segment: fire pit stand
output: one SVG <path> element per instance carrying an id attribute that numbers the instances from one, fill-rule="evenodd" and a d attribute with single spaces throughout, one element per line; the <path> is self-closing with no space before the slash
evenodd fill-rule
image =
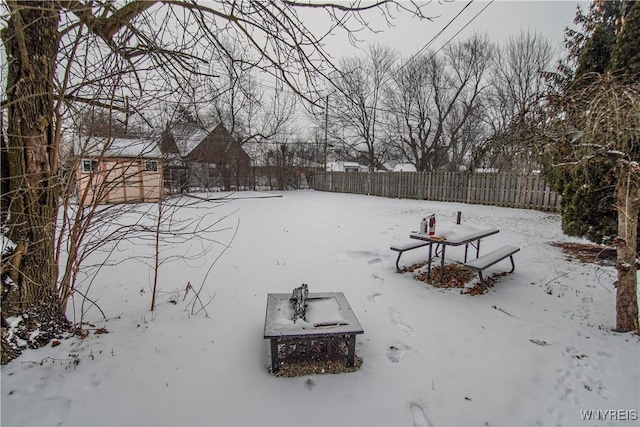
<path id="1" fill-rule="evenodd" d="M 306 320 L 300 319 L 293 320 L 293 309 L 290 302 L 291 294 L 279 293 L 268 293 L 265 321 L 264 338 L 270 340 L 271 369 L 273 373 L 279 371 L 280 361 L 280 352 L 285 357 L 292 355 L 303 357 L 317 356 L 320 352 L 322 357 L 329 357 L 333 354 L 339 353 L 337 349 L 344 344 L 347 348 L 347 366 L 354 366 L 356 335 L 365 333 L 342 292 L 332 292 L 328 293 L 309 293 L 306 299 Z"/>

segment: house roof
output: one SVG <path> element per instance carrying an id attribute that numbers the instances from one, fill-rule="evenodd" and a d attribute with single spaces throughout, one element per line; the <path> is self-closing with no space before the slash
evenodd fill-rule
<path id="1" fill-rule="evenodd" d="M 393 167 L 392 171 L 395 172 L 416 172 L 417 170 L 415 165 L 407 163 L 398 163 Z"/>
<path id="2" fill-rule="evenodd" d="M 369 169 L 365 166 L 361 166 L 358 162 L 344 161 L 335 161 L 327 163 L 327 171 L 332 172 L 343 172 L 347 170 L 357 169 L 361 171 L 366 171 Z"/>
<path id="3" fill-rule="evenodd" d="M 190 153 L 209 135 L 210 131 L 198 125 L 189 123 L 175 123 L 171 129 L 175 144 L 181 157 L 185 157 Z"/>
<path id="4" fill-rule="evenodd" d="M 389 160 L 382 164 L 380 169 L 384 171 L 392 171 L 394 168 L 399 162 L 395 160 Z"/>
<path id="5" fill-rule="evenodd" d="M 162 156 L 157 141 L 153 138 L 119 138 L 97 137 L 85 137 L 76 142 L 76 153 L 80 155 L 87 156 L 121 157 L 134 158 L 142 157 L 145 158 L 157 158 Z"/>

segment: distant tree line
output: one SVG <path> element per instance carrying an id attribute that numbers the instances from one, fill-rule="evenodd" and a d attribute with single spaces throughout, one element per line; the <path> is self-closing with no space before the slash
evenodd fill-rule
<path id="1" fill-rule="evenodd" d="M 549 40 L 535 32 L 523 32 L 499 44 L 490 42 L 486 35 L 474 35 L 464 40 L 453 41 L 438 49 L 427 50 L 402 59 L 396 50 L 383 45 L 369 45 L 364 54 L 340 60 L 325 110 L 317 112 L 316 121 L 318 128 L 326 128 L 333 156 L 346 160 L 358 161 L 374 171 L 389 160 L 413 163 L 418 171 L 442 170 L 459 171 L 482 167 L 505 171 L 528 172 L 539 168 L 539 142 L 531 131 L 536 119 L 536 106 L 543 104 L 547 85 L 543 72 L 553 69 L 554 53 Z"/>

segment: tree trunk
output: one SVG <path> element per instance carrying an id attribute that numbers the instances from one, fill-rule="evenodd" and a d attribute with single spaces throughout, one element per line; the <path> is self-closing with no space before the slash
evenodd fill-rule
<path id="1" fill-rule="evenodd" d="M 58 29 L 59 15 L 56 2 L 24 1 L 9 1 L 8 5 L 11 14 L 7 25 L 1 33 L 8 60 L 7 89 L 8 119 L 8 129 L 6 141 L 6 151 L 8 158 L 8 187 L 10 198 L 9 213 L 10 217 L 8 235 L 11 240 L 22 245 L 25 249 L 18 265 L 10 265 L 11 269 L 18 272 L 17 280 L 6 289 L 2 299 L 2 316 L 23 316 L 23 333 L 39 330 L 37 342 L 29 343 L 34 346 L 48 342 L 67 321 L 62 312 L 56 284 L 57 270 L 55 263 L 54 239 L 59 187 L 56 175 L 57 144 L 53 129 L 54 105 L 53 83 L 58 45 Z M 5 350 L 4 344 L 2 350 L 4 356 Z"/>
<path id="2" fill-rule="evenodd" d="M 634 171 L 634 166 L 627 164 L 618 165 L 619 177 L 616 188 L 616 197 L 618 213 L 618 235 L 616 239 L 617 253 L 617 259 L 616 268 L 618 272 L 616 303 L 616 330 L 620 332 L 636 331 L 640 332 L 638 315 L 637 284 L 637 269 L 636 265 L 637 253 L 637 242 L 638 218 L 640 211 L 640 171 Z"/>

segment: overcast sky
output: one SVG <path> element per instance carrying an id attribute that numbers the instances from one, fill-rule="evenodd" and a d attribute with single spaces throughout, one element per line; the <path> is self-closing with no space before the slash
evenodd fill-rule
<path id="1" fill-rule="evenodd" d="M 335 65 L 343 57 L 363 54 L 368 43 L 376 42 L 399 50 L 404 58 L 409 58 L 427 46 L 434 51 L 440 48 L 446 43 L 466 39 L 475 33 L 486 33 L 493 42 L 500 42 L 517 35 L 522 31 L 537 31 L 550 40 L 558 58 L 565 53 L 563 43 L 565 27 L 575 27 L 573 22 L 578 4 L 584 11 L 588 9 L 590 1 L 564 0 L 483 0 L 467 1 L 433 0 L 422 9 L 425 14 L 434 17 L 433 21 L 420 20 L 407 13 L 394 13 L 393 27 L 388 27 L 379 11 L 368 11 L 363 16 L 377 32 L 363 31 L 359 34 L 360 42 L 356 48 L 350 44 L 347 35 L 337 32 L 332 37 L 325 39 L 327 52 L 332 56 Z M 322 22 L 321 14 L 315 10 L 303 10 L 299 11 L 306 26 L 313 31 L 321 28 L 326 30 L 326 22 Z M 305 112 L 301 110 L 293 116 L 300 121 L 306 121 Z M 269 93 L 273 84 L 264 79 L 263 89 Z"/>
<path id="2" fill-rule="evenodd" d="M 449 40 L 466 39 L 475 32 L 487 33 L 493 41 L 503 40 L 524 30 L 538 31 L 550 39 L 557 50 L 562 50 L 563 32 L 567 26 L 572 26 L 578 3 L 587 10 L 589 1 L 561 0 L 550 1 L 532 0 L 496 0 L 492 2 L 488 0 L 462 1 L 440 1 L 434 0 L 423 9 L 425 13 L 436 18 L 432 22 L 416 19 L 405 13 L 397 14 L 393 27 L 389 28 L 377 13 L 369 12 L 366 16 L 372 26 L 383 31 L 374 35 L 369 32 L 361 34 L 362 42 L 359 47 L 363 47 L 369 42 L 379 42 L 400 50 L 405 57 L 412 55 L 429 43 L 436 50 Z M 327 49 L 335 59 L 356 54 L 358 50 L 350 45 L 344 36 L 337 35 L 327 43 Z M 437 34 L 446 27 L 444 32 Z"/>
<path id="3" fill-rule="evenodd" d="M 389 28 L 378 11 L 369 11 L 364 16 L 372 27 L 381 32 L 375 33 L 368 31 L 360 32 L 358 36 L 362 41 L 357 45 L 363 50 L 371 41 L 383 44 L 399 50 L 404 58 L 410 57 L 426 47 L 437 50 L 446 43 L 468 38 L 475 32 L 486 33 L 494 41 L 506 40 L 510 36 L 514 36 L 523 30 L 538 31 L 550 39 L 557 52 L 563 52 L 563 31 L 568 26 L 572 26 L 578 3 L 587 10 L 589 1 L 563 0 L 548 1 L 538 0 L 481 0 L 467 1 L 433 0 L 422 9 L 425 14 L 434 17 L 433 21 L 420 20 L 407 13 L 394 13 L 393 26 Z M 326 39 L 326 51 L 332 55 L 336 64 L 341 57 L 361 54 L 356 47 L 352 46 L 344 33 L 336 33 L 333 37 Z M 323 14 L 315 9 L 300 12 L 304 17 L 304 23 L 312 30 L 317 26 L 326 30 L 326 22 L 321 22 Z M 259 78 L 264 84 L 263 88 L 267 93 L 274 87 L 269 78 Z M 0 63 L 4 65 L 4 49 L 0 49 Z M 4 90 L 4 72 L 0 78 Z M 297 114 L 301 118 L 305 115 L 302 110 Z M 408 0 L 397 0 L 402 3 Z"/>

